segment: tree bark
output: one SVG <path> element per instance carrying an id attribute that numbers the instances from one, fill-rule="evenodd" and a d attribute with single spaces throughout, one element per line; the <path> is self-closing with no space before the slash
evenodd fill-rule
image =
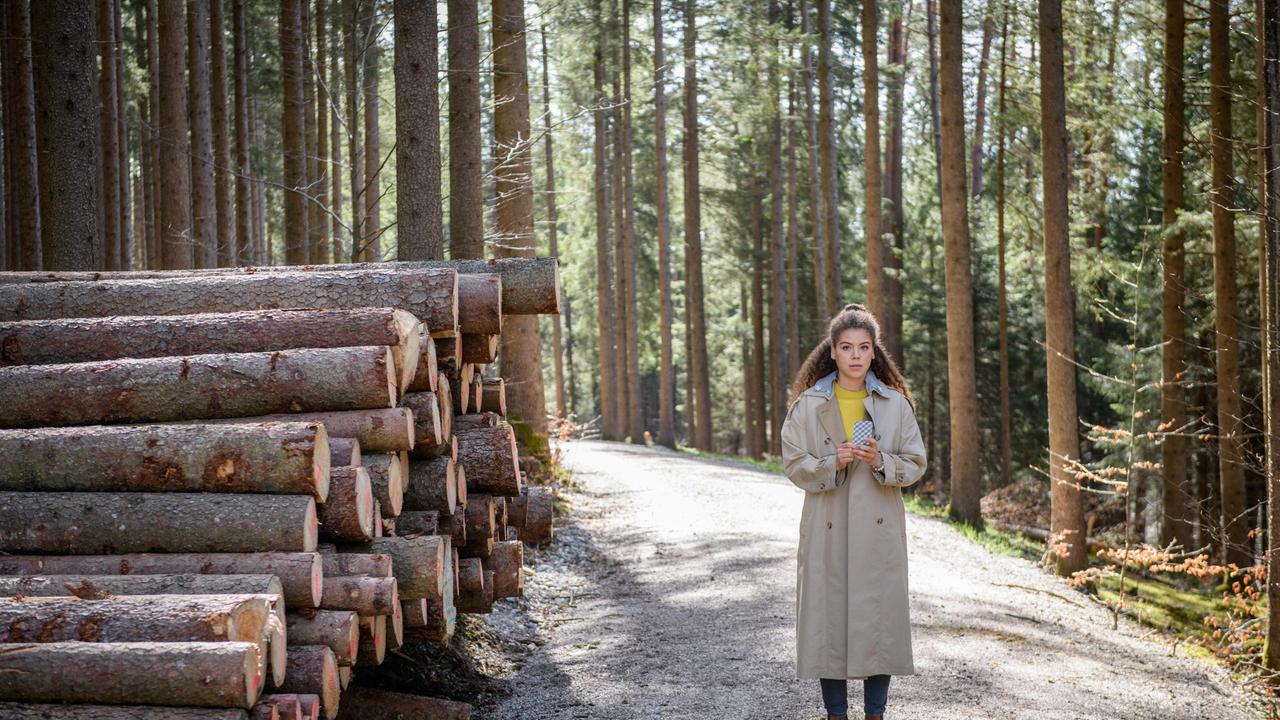
<path id="1" fill-rule="evenodd" d="M 118 48 L 116 44 L 114 27 L 116 6 L 115 0 L 97 0 L 96 37 L 98 44 L 99 143 L 101 150 L 100 202 L 103 232 L 101 236 L 104 268 L 110 270 L 124 269 L 122 251 L 123 211 L 120 165 L 119 131 L 120 115 L 126 110 L 117 105 L 118 95 L 116 86 L 118 81 L 116 55 Z"/>
<path id="2" fill-rule="evenodd" d="M 413 413 L 405 407 L 320 412 L 283 413 L 253 417 L 222 419 L 201 419 L 202 424 L 221 423 L 248 424 L 270 422 L 322 422 L 332 437 L 352 437 L 359 441 L 362 452 L 396 452 L 412 450 L 414 436 Z"/>
<path id="3" fill-rule="evenodd" d="M 306 99 L 304 95 L 302 9 L 303 0 L 280 0 L 280 85 L 283 91 L 280 135 L 282 139 L 284 154 L 283 171 L 284 193 L 284 261 L 290 265 L 304 265 L 312 260 L 308 251 L 309 232 L 307 221 L 307 160 Z"/>
<path id="4" fill-rule="evenodd" d="M 526 51 L 524 0 L 497 0 L 493 7 L 493 94 L 500 100 L 494 111 L 495 146 L 503 157 L 495 172 L 498 199 L 495 215 L 499 244 L 498 257 L 533 257 L 535 252 L 531 149 L 530 143 L 529 92 Z M 546 435 L 547 426 L 541 367 L 541 341 L 537 319 L 520 316 L 511 318 L 502 337 L 502 375 L 513 382 L 510 400 L 512 422 L 524 424 L 536 435 Z"/>
<path id="5" fill-rule="evenodd" d="M 33 74 L 30 6 L 28 2 L 9 2 L 5 6 L 7 29 L 5 48 L 7 59 L 4 81 L 8 101 L 5 108 L 6 120 L 5 150 L 11 157 L 10 174 L 5 177 L 12 220 L 8 231 L 14 234 L 14 252 L 10 267 L 17 270 L 39 270 L 43 268 L 35 93 Z"/>
<path id="6" fill-rule="evenodd" d="M 288 657 L 285 681 L 278 685 L 278 690 L 286 693 L 309 694 L 318 696 L 324 717 L 328 720 L 335 720 L 338 712 L 340 692 L 337 665 L 333 652 L 326 646 L 291 646 L 288 651 Z"/>
<path id="7" fill-rule="evenodd" d="M 781 455 L 781 431 L 787 399 L 786 365 L 787 361 L 787 289 L 786 240 L 784 220 L 783 135 L 783 106 L 781 96 L 782 83 L 778 66 L 782 61 L 775 44 L 770 64 L 770 91 L 773 112 L 770 145 L 770 220 L 771 230 L 769 244 L 770 273 L 769 278 L 769 337 L 768 352 L 769 362 L 769 450 L 771 454 Z M 770 0 L 769 21 L 778 31 L 782 31 L 780 12 L 776 0 Z"/>
<path id="8" fill-rule="evenodd" d="M 253 202 L 252 173 L 249 150 L 250 146 L 248 110 L 248 58 L 245 0 L 232 0 L 233 10 L 232 30 L 234 63 L 234 109 L 236 160 L 235 196 L 236 214 L 236 225 L 234 253 L 231 265 L 249 264 L 254 261 L 254 229 L 252 207 Z"/>
<path id="9" fill-rule="evenodd" d="M 329 438 L 330 454 L 330 467 L 353 466 L 361 465 L 362 454 L 358 439 L 353 438 Z"/>
<path id="10" fill-rule="evenodd" d="M 814 87 L 816 83 L 816 72 L 812 46 L 815 40 L 808 0 L 800 0 L 801 33 L 805 40 L 801 48 L 802 81 L 805 98 L 805 114 L 804 119 L 807 144 L 806 151 L 808 188 L 810 195 L 810 227 L 813 237 L 812 257 L 815 288 L 815 301 L 814 310 L 820 335 L 823 331 L 822 320 L 826 315 L 827 289 L 827 242 L 825 238 L 825 215 L 820 171 L 817 115 L 814 104 Z"/>
<path id="11" fill-rule="evenodd" d="M 457 274 L 448 270 L 426 269 L 420 271 L 388 270 L 344 272 L 214 274 L 146 280 L 61 283 L 0 284 L 0 321 L 51 319 L 73 317 L 103 317 L 115 315 L 182 315 L 197 307 L 203 312 L 235 312 L 249 310 L 304 308 L 349 309 L 376 307 L 397 307 L 412 313 L 433 331 L 448 331 L 457 328 Z"/>
<path id="12" fill-rule="evenodd" d="M 542 51 L 542 71 L 543 87 L 546 200 L 548 216 L 548 236 L 549 252 L 552 257 L 559 258 L 558 237 L 558 222 L 552 128 L 552 110 L 549 77 L 549 55 L 545 23 L 541 29 Z M 565 394 L 565 377 L 561 321 L 558 316 L 552 319 L 552 352 L 554 369 L 557 417 L 566 418 L 568 411 Z M 662 165 L 665 170 L 665 149 L 661 147 L 665 141 L 664 137 L 658 144 Z M 659 203 L 665 213 L 665 188 L 659 194 Z M 659 178 L 660 185 L 665 181 L 661 172 Z M 660 0 L 655 6 L 660 6 Z"/>
<path id="13" fill-rule="evenodd" d="M 477 0 L 449 0 L 447 5 L 448 21 L 449 178 L 450 210 L 450 242 L 451 258 L 484 258 L 484 217 L 483 172 L 481 150 L 480 29 Z"/>
<path id="14" fill-rule="evenodd" d="M 26 702 L 176 704 L 207 708 L 249 708 L 263 689 L 257 642 L 148 642 L 102 643 L 76 642 L 8 645 L 0 661 L 0 699 Z M 137 716 L 136 720 L 155 718 L 222 720 L 244 716 L 212 714 L 209 710 L 164 709 L 163 714 Z M 64 705 L 58 705 L 54 717 L 118 719 Z M 6 718 L 49 717 L 38 714 L 11 714 L 8 702 L 0 705 Z M 128 677 L 130 682 L 106 682 L 110 677 Z M 132 716 L 122 714 L 118 720 L 135 720 Z"/>
<path id="15" fill-rule="evenodd" d="M 1012 481 L 1012 415 L 1010 377 L 1007 275 L 1007 244 L 1005 214 L 1006 210 L 1006 145 L 1008 136 L 1006 105 L 1009 28 L 1009 13 L 1005 8 L 1002 25 L 1001 36 L 998 122 L 997 179 L 998 303 L 999 383 L 999 394 L 1001 425 L 1001 444 L 1000 483 L 1002 487 L 1010 485 Z"/>
<path id="16" fill-rule="evenodd" d="M 864 123 L 864 200 L 867 279 L 867 306 L 877 318 L 886 318 L 886 249 L 884 243 L 882 225 L 883 195 L 879 99 L 878 54 L 879 13 L 876 0 L 862 0 L 862 13 L 861 17 L 864 97 L 863 105 Z"/>
<path id="17" fill-rule="evenodd" d="M 519 532 L 521 541 L 533 545 L 541 545 L 551 541 L 553 533 L 554 509 L 552 493 L 546 488 L 529 485 L 522 494 L 514 498 L 510 504 Z"/>
<path id="18" fill-rule="evenodd" d="M 57 703 L 44 704 L 23 702 L 17 703 L 0 702 L 0 713 L 9 720 L 47 720 L 54 717 L 72 720 L 262 720 L 239 708 L 214 709 L 194 707 L 173 708 L 160 706 L 83 704 L 69 705 Z M 279 720 L 278 717 L 262 716 L 268 720 Z"/>
<path id="19" fill-rule="evenodd" d="M 905 233 L 905 209 L 903 189 L 903 145 L 904 97 L 907 69 L 907 43 L 905 26 L 909 25 L 910 13 L 904 22 L 902 0 L 897 0 L 893 5 L 889 39 L 888 60 L 892 72 L 888 88 L 888 127 L 886 131 L 885 170 L 884 190 L 888 206 L 888 233 L 891 237 L 884 255 L 886 268 L 885 287 L 886 298 L 884 314 L 881 319 L 882 327 L 887 328 L 884 344 L 886 350 L 900 370 L 905 372 L 902 269 L 906 246 Z"/>
<path id="20" fill-rule="evenodd" d="M 341 138 L 342 102 L 343 98 L 340 69 L 341 39 L 345 34 L 341 29 L 343 6 L 342 0 L 333 0 L 325 14 L 317 13 L 317 22 L 328 21 L 328 28 L 323 29 L 318 25 L 317 34 L 324 38 L 328 47 L 329 67 L 328 86 L 325 98 L 329 138 L 328 177 L 330 184 L 330 198 L 331 262 L 340 262 L 348 256 L 343 251 L 344 245 L 342 168 L 343 163 Z M 324 6 L 324 0 L 320 0 L 320 5 Z"/>
<path id="21" fill-rule="evenodd" d="M 214 204 L 216 217 L 217 265 L 224 267 L 236 264 L 236 249 L 232 178 L 232 163 L 228 117 L 226 25 L 225 18 L 225 0 L 210 0 L 210 43 L 211 73 L 210 77 L 214 168 Z"/>
<path id="22" fill-rule="evenodd" d="M 394 406 L 397 393 L 394 363 L 386 347 L 367 346 L 355 348 L 308 349 L 257 353 L 234 353 L 109 361 L 49 366 L 15 366 L 0 368 L 0 403 L 9 407 L 0 427 L 30 427 L 227 418 L 293 410 L 331 411 Z"/>
<path id="23" fill-rule="evenodd" d="M 410 537 L 418 535 L 433 535 L 440 534 L 439 511 L 406 511 L 396 518 L 396 528 L 398 536 L 405 537 Z"/>
<path id="24" fill-rule="evenodd" d="M 1237 330 L 1236 246 L 1234 220 L 1231 98 L 1229 4 L 1226 0 L 1213 0 L 1210 4 L 1210 114 L 1212 133 L 1212 209 L 1214 232 L 1214 277 L 1217 396 L 1218 452 L 1226 562 L 1245 567 L 1253 563 L 1248 541 L 1248 525 L 1241 434 L 1242 430 Z"/>
<path id="25" fill-rule="evenodd" d="M 413 411 L 414 421 L 415 447 L 423 449 L 438 445 L 446 441 L 447 435 L 443 432 L 438 397 L 435 393 L 424 392 L 406 394 L 402 400 L 402 405 Z"/>
<path id="26" fill-rule="evenodd" d="M 398 590 L 401 600 L 439 599 L 445 590 L 444 562 L 453 560 L 448 538 L 439 536 L 424 536 L 412 538 L 376 538 L 368 543 L 341 546 L 345 552 L 389 554 L 393 557 L 394 572 L 398 585 Z"/>
<path id="27" fill-rule="evenodd" d="M 595 33 L 593 56 L 593 86 L 596 102 L 593 112 L 594 130 L 593 157 L 596 240 L 595 248 L 597 328 L 597 349 L 599 373 L 599 387 L 598 394 L 603 436 L 610 440 L 619 436 L 616 425 L 617 407 L 616 328 L 612 244 L 610 237 L 611 193 L 607 156 L 607 141 L 608 103 L 604 89 L 604 24 L 600 0 L 596 0 L 593 6 Z"/>
<path id="28" fill-rule="evenodd" d="M 318 506 L 317 511 L 321 534 L 326 541 L 364 542 L 374 538 L 374 498 L 369 476 L 363 467 L 346 467 L 332 468 L 330 482 L 330 495 Z"/>
<path id="29" fill-rule="evenodd" d="M 1171 230 L 1184 206 L 1185 91 L 1183 70 L 1185 62 L 1185 4 L 1180 0 L 1168 0 L 1165 4 L 1165 39 L 1163 73 L 1162 215 L 1163 235 L 1162 266 L 1162 333 L 1161 426 L 1168 429 L 1161 442 L 1161 461 L 1163 472 L 1163 504 L 1162 545 L 1175 540 L 1186 550 L 1194 548 L 1192 532 L 1195 525 L 1187 469 L 1187 441 L 1180 429 L 1190 421 L 1186 408 L 1184 380 L 1186 345 L 1186 322 L 1183 310 L 1185 299 L 1185 240 L 1183 234 Z"/>
<path id="30" fill-rule="evenodd" d="M 257 595 L 282 597 L 283 591 L 280 580 L 273 575 L 212 575 L 183 574 L 179 575 L 64 575 L 0 577 L 0 592 L 6 597 L 76 597 L 87 600 L 105 599 L 116 596 L 193 595 Z"/>
<path id="31" fill-rule="evenodd" d="M 1280 427 L 1276 424 L 1280 414 L 1280 355 L 1277 351 L 1277 341 L 1280 337 L 1280 120 L 1280 4 L 1275 0 L 1259 0 L 1256 5 L 1258 41 L 1257 58 L 1259 85 L 1259 150 L 1260 194 L 1262 213 L 1261 256 L 1262 361 L 1263 389 L 1261 401 L 1264 419 L 1268 514 L 1267 523 L 1268 547 L 1280 547 Z M 1280 666 L 1280 583 L 1267 582 L 1268 609 L 1266 637 L 1262 654 L 1263 665 L 1270 670 Z M 1280 556 L 1270 551 L 1264 561 L 1268 578 L 1280 572 Z"/>
<path id="32" fill-rule="evenodd" d="M 322 141 L 317 132 L 316 108 L 317 104 L 315 49 L 312 38 L 311 0 L 300 0 L 300 14 L 299 37 L 302 60 L 303 120 L 305 158 L 304 166 L 307 178 L 305 205 L 307 220 L 307 256 L 310 263 L 329 263 L 327 230 L 328 222 L 324 214 L 324 198 L 325 182 L 320 172 L 319 147 Z"/>
<path id="33" fill-rule="evenodd" d="M 988 64 L 991 46 L 994 35 L 995 24 L 990 2 L 984 15 L 981 53 L 979 65 L 975 103 L 974 130 L 971 149 L 972 159 L 972 196 L 976 198 L 982 196 L 984 184 L 984 149 L 983 145 L 986 119 L 986 108 L 988 77 Z"/>
<path id="34" fill-rule="evenodd" d="M 391 347 L 400 387 L 407 387 L 417 369 L 421 338 L 421 323 L 410 313 L 390 308 L 365 308 L 348 310 L 278 310 L 167 316 L 76 318 L 0 323 L 0 366 L 83 362 L 124 358 L 145 358 L 225 352 L 240 352 L 381 345 Z"/>
<path id="35" fill-rule="evenodd" d="M 321 608 L 332 611 L 339 610 L 352 611 L 363 617 L 367 617 L 392 614 L 393 608 L 398 608 L 400 602 L 397 590 L 397 582 L 395 578 L 353 577 L 325 577 L 321 604 Z"/>
<path id="36" fill-rule="evenodd" d="M 818 120 L 819 152 L 821 159 L 821 193 L 823 197 L 824 223 L 824 236 L 827 246 L 825 255 L 827 276 L 825 306 L 821 316 L 825 319 L 834 315 L 840 308 L 843 291 L 840 270 L 839 195 L 837 171 L 837 151 L 835 134 L 833 84 L 831 61 L 833 34 L 831 20 L 831 0 L 817 0 L 817 17 L 819 37 L 819 51 L 817 65 L 819 92 L 819 115 Z"/>
<path id="37" fill-rule="evenodd" d="M 436 347 L 436 341 L 424 332 L 420 335 L 419 344 L 418 365 L 412 383 L 408 386 L 407 391 L 412 392 L 427 391 L 434 392 L 438 391 L 439 362 Z M 461 334 L 452 338 L 441 339 L 442 342 L 461 342 Z"/>
<path id="38" fill-rule="evenodd" d="M 459 462 L 468 468 L 468 490 L 474 492 L 488 492 L 499 495 L 519 495 L 521 484 L 518 470 L 515 437 L 510 426 L 504 425 L 494 428 L 481 428 L 459 429 L 455 433 L 458 438 Z"/>
<path id="39" fill-rule="evenodd" d="M 402 260 L 444 260 L 442 229 L 438 81 L 437 3 L 412 0 L 395 0 L 394 5 L 395 29 L 394 76 L 396 107 L 396 175 L 398 184 L 413 191 L 397 194 L 397 259 Z"/>
<path id="40" fill-rule="evenodd" d="M 635 221 L 635 197 L 633 163 L 634 151 L 631 76 L 631 0 L 622 0 L 622 89 L 623 93 L 621 138 L 624 203 L 624 221 L 622 227 L 622 253 L 619 267 L 624 271 L 620 274 L 625 312 L 627 407 L 627 421 L 628 433 L 634 443 L 645 443 L 645 427 L 640 386 L 639 354 L 640 348 L 638 321 Z"/>
<path id="41" fill-rule="evenodd" d="M 159 0 L 158 29 L 159 55 L 157 59 L 159 70 L 159 185 L 160 237 L 162 268 L 179 269 L 196 267 L 195 260 L 194 228 L 192 220 L 191 147 L 188 131 L 189 127 L 186 72 L 187 54 L 185 13 L 182 0 Z"/>
<path id="42" fill-rule="evenodd" d="M 13 513 L 0 521 L 0 543 L 5 551 L 19 553 L 73 553 L 77 554 L 170 552 L 190 553 L 279 551 L 311 552 L 316 546 L 317 519 L 314 499 L 306 496 L 215 494 L 2 492 L 0 496 Z"/>
<path id="43" fill-rule="evenodd" d="M 941 15 L 941 88 L 943 189 L 942 212 L 945 249 L 947 341 L 951 437 L 956 438 L 978 438 L 978 431 L 975 377 L 973 313 L 970 270 L 971 256 L 965 173 L 962 67 L 963 48 L 961 7 L 957 4 L 943 3 Z M 977 443 L 972 442 L 951 444 L 951 497 L 949 513 L 952 517 L 980 527 L 982 520 L 979 502 L 981 494 Z"/>
<path id="44" fill-rule="evenodd" d="M 443 514 L 454 514 L 458 501 L 456 489 L 455 470 L 455 460 L 447 455 L 420 462 L 410 462 L 403 504 L 404 511 L 437 511 Z"/>
<path id="45" fill-rule="evenodd" d="M 349 666 L 354 664 L 359 641 L 359 631 L 358 616 L 354 612 L 347 610 L 317 610 L 304 613 L 288 613 L 287 634 L 290 646 L 322 645 L 329 647 L 334 654 L 336 663 L 341 666 Z"/>
<path id="46" fill-rule="evenodd" d="M 217 267 L 217 213 L 214 186 L 214 166 L 210 88 L 210 53 L 209 0 L 187 0 L 188 65 L 189 79 L 187 86 L 190 110 L 192 239 L 195 245 L 194 253 L 195 267 Z"/>
<path id="47" fill-rule="evenodd" d="M 47 282 L 154 279 L 189 277 L 210 277 L 251 274 L 256 275 L 269 272 L 346 272 L 364 270 L 396 270 L 401 272 L 440 269 L 454 269 L 459 275 L 494 274 L 501 276 L 501 313 L 508 315 L 535 314 L 554 314 L 560 312 L 560 280 L 557 259 L 549 257 L 479 260 L 334 264 L 321 266 L 279 266 L 201 271 L 108 273 L 104 272 L 65 272 L 61 273 L 17 272 L 0 273 L 0 285 Z M 469 319 L 466 329 L 486 327 L 472 324 Z M 494 323 L 494 318 L 490 315 L 484 322 Z"/>
<path id="48" fill-rule="evenodd" d="M 96 74 L 96 51 L 93 45 L 95 21 L 94 0 L 51 0 L 31 3 L 32 59 L 37 119 L 36 132 L 42 240 L 42 267 L 54 270 L 103 270 L 104 264 L 98 238 L 99 186 L 98 163 L 99 119 L 93 81 Z M 185 115 L 180 126 L 185 129 Z M 181 29 L 177 40 L 181 46 Z"/>
<path id="49" fill-rule="evenodd" d="M 1060 540 L 1061 551 L 1054 552 L 1057 573 L 1064 575 L 1082 569 L 1088 560 L 1082 502 L 1072 465 L 1079 459 L 1078 421 L 1074 356 L 1074 305 L 1070 259 L 1068 189 L 1070 174 L 1068 164 L 1068 138 L 1066 129 L 1061 0 L 1041 0 L 1039 7 L 1041 102 L 1041 124 L 1043 163 L 1046 336 L 1048 372 L 1051 501 L 1051 530 Z M 952 438 L 965 437 L 956 431 L 961 429 L 953 423 Z M 953 394 L 956 381 L 954 375 L 951 379 Z"/>
<path id="50" fill-rule="evenodd" d="M 684 138 L 683 151 L 686 284 L 686 301 L 690 307 L 690 345 L 692 375 L 689 381 L 695 414 L 693 445 L 699 450 L 712 451 L 714 438 L 710 400 L 709 365 L 702 265 L 701 215 L 696 52 L 697 36 L 695 5 L 694 0 L 684 0 L 685 28 L 683 41 L 685 82 L 684 95 Z"/>
<path id="51" fill-rule="evenodd" d="M 283 587 L 286 606 L 290 608 L 319 606 L 322 585 L 322 557 L 314 553 L 273 552 L 184 554 L 168 551 L 163 554 L 130 554 L 91 556 L 82 555 L 0 556 L 0 575 L 146 575 L 192 573 L 211 575 L 265 574 L 279 577 Z"/>
<path id="52" fill-rule="evenodd" d="M 346 126 L 345 130 L 348 144 L 347 164 L 350 190 L 351 218 L 349 222 L 350 244 L 345 254 L 351 263 L 362 259 L 365 235 L 364 200 L 365 189 L 363 144 L 360 138 L 360 118 L 361 84 L 365 59 L 363 47 L 357 47 L 358 34 L 364 23 L 360 10 L 361 0 L 345 0 L 343 24 L 343 34 Z"/>
<path id="53" fill-rule="evenodd" d="M 108 599 L 82 599 L 74 597 L 0 598 L 0 617 L 5 623 L 0 635 L 5 643 L 78 641 L 83 642 L 260 642 L 271 612 L 267 598 L 257 595 L 145 595 L 112 597 Z"/>
<path id="54" fill-rule="evenodd" d="M 381 49 L 377 42 L 382 26 L 378 15 L 380 3 L 376 0 L 372 0 L 368 5 L 363 28 L 365 39 L 361 46 L 363 74 L 364 148 L 362 157 L 364 164 L 364 189 L 363 196 L 364 208 L 363 259 L 376 262 L 384 259 L 381 241 L 383 229 L 381 221 L 381 205 L 383 192 L 381 170 L 383 160 L 381 148 L 380 107 Z"/>
<path id="55" fill-rule="evenodd" d="M 379 453 L 367 455 L 363 459 L 363 465 L 369 475 L 374 497 L 378 502 L 384 519 L 400 516 L 403 505 L 406 470 L 402 464 L 398 453 Z"/>
<path id="56" fill-rule="evenodd" d="M 107 492 L 208 492 L 309 494 L 321 502 L 327 495 L 329 468 L 328 438 L 324 426 L 316 422 L 262 425 L 167 425 L 82 428 L 48 428 L 0 431 L 0 456 L 7 461 L 0 465 L 0 489 L 19 490 Z"/>

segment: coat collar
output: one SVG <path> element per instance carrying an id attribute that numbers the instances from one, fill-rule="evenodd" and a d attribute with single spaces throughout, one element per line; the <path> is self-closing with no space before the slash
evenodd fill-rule
<path id="1" fill-rule="evenodd" d="M 814 383 L 814 389 L 829 399 L 832 396 L 835 383 L 838 377 L 838 371 L 834 371 Z M 886 398 L 889 397 L 889 388 L 877 378 L 873 371 L 868 370 L 866 377 L 866 387 L 869 394 L 874 393 Z"/>
<path id="2" fill-rule="evenodd" d="M 826 400 L 817 409 L 818 420 L 830 437 L 837 443 L 842 442 L 846 439 L 844 429 L 834 397 L 834 385 L 838 376 L 838 370 L 819 380 L 812 389 Z M 866 377 L 867 396 L 863 401 L 872 422 L 876 424 L 874 395 L 879 395 L 884 398 L 888 398 L 888 388 L 869 370 Z"/>

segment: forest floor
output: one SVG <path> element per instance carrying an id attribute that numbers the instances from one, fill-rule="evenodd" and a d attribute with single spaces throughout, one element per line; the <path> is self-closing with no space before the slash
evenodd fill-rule
<path id="1" fill-rule="evenodd" d="M 510 653 L 504 677 L 476 714 L 488 720 L 737 718 L 751 720 L 824 719 L 816 683 L 794 678 L 795 556 L 802 493 L 778 474 L 740 463 L 620 443 L 572 441 L 560 445 L 575 485 L 565 494 L 572 509 L 558 521 L 556 541 L 546 550 L 533 553 L 524 599 L 501 601 L 486 623 Z M 916 674 L 892 679 L 887 718 L 1157 719 L 1161 720 L 1263 718 L 1267 714 L 1234 685 L 1223 668 L 1192 657 L 1129 619 L 1113 631 L 1110 611 L 1024 559 L 987 551 L 938 518 L 908 514 L 909 574 Z M 851 717 L 860 717 L 861 687 L 850 683 Z"/>

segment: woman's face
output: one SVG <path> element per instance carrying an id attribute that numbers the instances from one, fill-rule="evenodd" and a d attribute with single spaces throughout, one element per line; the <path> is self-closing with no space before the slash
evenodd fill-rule
<path id="1" fill-rule="evenodd" d="M 860 382 L 864 381 L 874 356 L 874 344 L 870 332 L 863 328 L 846 329 L 837 337 L 831 353 L 840 374 L 843 378 Z"/>

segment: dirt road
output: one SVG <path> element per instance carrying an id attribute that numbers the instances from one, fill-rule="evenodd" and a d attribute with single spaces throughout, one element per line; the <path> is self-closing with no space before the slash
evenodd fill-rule
<path id="1" fill-rule="evenodd" d="M 513 694 L 484 717 L 526 720 L 584 718 L 811 720 L 823 717 L 816 683 L 796 680 L 793 666 L 795 558 L 802 493 L 782 477 L 745 466 L 627 444 L 579 441 L 564 445 L 568 463 L 582 487 L 570 495 L 573 508 L 551 550 L 539 556 L 526 586 L 527 611 L 507 601 L 493 623 L 536 623 L 526 663 L 511 679 Z M 1109 613 L 1024 560 L 988 553 L 936 519 L 907 515 L 916 676 L 893 678 L 886 718 L 1169 719 L 1243 719 L 1264 717 L 1239 699 L 1221 671 L 1148 638 L 1144 629 L 1130 623 L 1113 633 Z M 850 685 L 851 717 L 861 718 L 861 686 Z"/>

